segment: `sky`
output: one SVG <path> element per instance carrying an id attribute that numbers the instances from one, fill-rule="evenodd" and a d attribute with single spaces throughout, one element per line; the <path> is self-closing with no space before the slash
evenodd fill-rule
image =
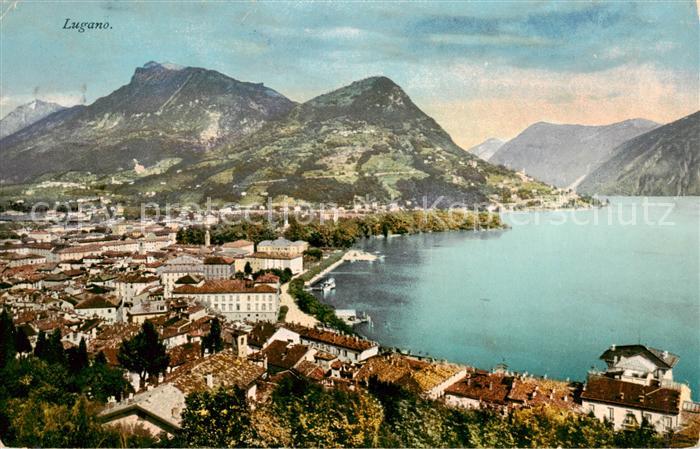
<path id="1" fill-rule="evenodd" d="M 151 60 L 213 69 L 242 81 L 261 82 L 300 103 L 364 77 L 386 75 L 402 87 L 420 108 L 439 122 L 464 149 L 491 137 L 510 139 L 534 122 L 604 124 L 640 117 L 666 123 L 700 109 L 699 87 L 700 33 L 697 1 L 613 1 L 345 2 L 100 1 L 78 2 L 0 1 L 0 116 L 35 98 L 71 105 L 91 102 L 128 83 L 135 69 Z M 111 29 L 80 32 L 63 28 L 66 20 L 81 22 L 108 22 Z"/>

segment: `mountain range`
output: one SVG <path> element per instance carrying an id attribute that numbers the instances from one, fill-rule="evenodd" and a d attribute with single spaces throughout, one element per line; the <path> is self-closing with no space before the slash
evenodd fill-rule
<path id="1" fill-rule="evenodd" d="M 230 201 L 261 203 L 268 198 L 347 203 L 360 196 L 375 200 L 434 201 L 437 197 L 470 204 L 483 203 L 499 189 L 492 180 L 518 187 L 524 180 L 511 171 L 493 166 L 465 152 L 388 77 L 370 77 L 299 104 L 260 84 L 245 83 L 207 69 L 150 63 L 136 69 L 130 82 L 90 105 L 63 109 L 1 140 L 0 152 L 4 161 L 0 169 L 6 192 L 14 191 L 7 184 L 22 186 L 51 181 L 78 188 L 91 185 L 131 201 L 139 197 L 196 202 L 209 197 Z M 547 186 L 534 183 L 542 191 L 552 190 Z"/>
<path id="2" fill-rule="evenodd" d="M 561 188 L 575 188 L 576 184 L 615 154 L 616 148 L 624 142 L 659 126 L 659 124 L 645 119 L 633 119 L 603 126 L 589 126 L 569 124 L 558 124 L 539 122 L 528 127 L 516 137 L 502 145 L 488 160 L 492 163 L 502 164 L 511 169 L 520 170 L 536 178 Z"/>
<path id="3" fill-rule="evenodd" d="M 497 138 L 490 138 L 475 146 L 468 149 L 467 151 L 472 154 L 484 160 L 488 161 L 506 142 L 502 140 Z"/>
<path id="4" fill-rule="evenodd" d="M 671 196 L 700 195 L 700 111 L 655 129 L 623 143 L 614 149 L 612 157 L 587 176 L 578 187 L 579 192 L 615 195 L 658 196 Z"/>
<path id="5" fill-rule="evenodd" d="M 421 111 L 401 88 L 387 77 L 372 77 L 354 83 L 295 106 L 285 117 L 268 123 L 257 132 L 237 141 L 226 144 L 211 152 L 197 164 L 192 165 L 175 174 L 170 172 L 153 179 L 145 179 L 129 187 L 139 191 L 158 189 L 158 183 L 165 182 L 169 186 L 199 185 L 191 195 L 192 200 L 205 197 L 226 197 L 236 201 L 261 201 L 268 197 L 278 200 L 284 198 L 318 202 L 350 202 L 357 197 L 366 197 L 381 201 L 400 199 L 413 202 L 432 201 L 441 196 L 447 201 L 464 201 L 470 204 L 484 202 L 494 190 L 488 184 L 489 174 L 503 171 L 464 152 L 436 122 Z M 504 176 L 516 179 L 512 172 L 505 171 Z"/>
<path id="6" fill-rule="evenodd" d="M 521 193 L 514 198 L 527 199 L 532 192 L 556 194 L 551 187 L 512 171 L 518 170 L 550 184 L 589 193 L 644 192 L 648 194 L 671 194 L 693 192 L 697 177 L 697 117 L 664 126 L 640 118 L 604 126 L 561 125 L 539 122 L 506 143 L 492 138 L 464 152 L 438 123 L 424 113 L 398 85 L 384 76 L 366 78 L 299 104 L 261 83 L 241 82 L 213 70 L 150 62 L 136 69 L 130 82 L 91 104 L 65 108 L 38 102 L 16 109 L 2 121 L 19 129 L 0 139 L 0 183 L 4 195 L 47 195 L 64 196 L 108 193 L 129 201 L 146 198 L 181 201 L 199 201 L 207 198 L 253 204 L 281 200 L 349 203 L 360 196 L 378 201 L 430 202 L 442 196 L 444 201 L 479 204 L 504 198 L 504 189 Z"/>
<path id="7" fill-rule="evenodd" d="M 32 102 L 20 106 L 16 108 L 0 120 L 0 139 L 5 137 L 31 125 L 53 113 L 66 108 L 58 104 L 34 99 Z"/>
<path id="8" fill-rule="evenodd" d="M 286 115 L 296 104 L 275 91 L 260 84 L 240 82 L 215 71 L 190 67 L 184 68 L 150 62 L 135 71 L 130 83 L 87 106 L 77 106 L 59 111 L 1 140 L 1 149 L 4 162 L 0 168 L 0 179 L 10 182 L 27 182 L 45 175 L 72 171 L 106 173 L 130 169 L 139 165 L 150 166 L 166 158 L 177 158 L 192 162 L 206 149 L 255 132 L 270 120 Z"/>

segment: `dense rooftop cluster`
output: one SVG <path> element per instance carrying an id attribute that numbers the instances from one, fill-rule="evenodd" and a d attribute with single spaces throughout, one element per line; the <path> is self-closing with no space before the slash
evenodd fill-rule
<path id="1" fill-rule="evenodd" d="M 140 230 L 94 229 L 79 232 L 55 226 L 50 232 L 27 229 L 22 240 L 4 241 L 0 247 L 0 306 L 11 313 L 15 330 L 23 335 L 33 349 L 51 333 L 66 350 L 84 345 L 91 359 L 101 357 L 131 384 L 131 393 L 122 398 L 110 397 L 100 413 L 100 420 L 111 425 L 139 422 L 153 435 L 179 433 L 189 394 L 237 387 L 251 406 L 264 406 L 279 386 L 291 379 L 303 379 L 326 390 L 355 391 L 369 388 L 379 382 L 455 409 L 495 410 L 502 413 L 541 407 L 594 416 L 611 422 L 615 428 L 629 428 L 646 421 L 660 432 L 683 429 L 700 414 L 700 406 L 691 400 L 689 387 L 674 382 L 672 371 L 679 359 L 675 354 L 641 345 L 612 346 L 601 355 L 607 370 L 590 374 L 586 382 L 564 382 L 508 371 L 507 366 L 488 371 L 464 365 L 407 355 L 364 338 L 323 327 L 308 327 L 278 320 L 283 280 L 304 271 L 305 242 L 277 239 L 255 243 L 243 240 L 216 245 L 184 245 L 176 243 L 174 229 L 153 224 Z M 122 353 L 127 342 L 136 341 L 147 326 L 151 326 L 167 358 L 162 370 L 148 372 L 131 370 Z"/>

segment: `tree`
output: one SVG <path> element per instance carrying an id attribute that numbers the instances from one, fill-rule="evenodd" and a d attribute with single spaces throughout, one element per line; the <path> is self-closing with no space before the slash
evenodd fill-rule
<path id="1" fill-rule="evenodd" d="M 246 262 L 245 266 L 244 267 L 244 272 L 247 277 L 251 276 L 253 272 L 252 266 L 251 266 L 250 262 Z"/>
<path id="2" fill-rule="evenodd" d="M 42 358 L 49 363 L 65 364 L 66 360 L 65 349 L 64 351 L 62 340 L 62 334 L 60 328 L 55 328 L 46 341 L 46 350 Z"/>
<path id="3" fill-rule="evenodd" d="M 85 397 L 79 397 L 73 402 L 61 404 L 50 403 L 43 400 L 36 394 L 28 400 L 22 401 L 15 399 L 11 401 L 10 413 L 11 425 L 14 432 L 13 438 L 9 441 L 3 441 L 13 446 L 48 447 L 114 447 L 118 442 L 116 434 L 102 427 L 98 421 L 96 411 Z"/>
<path id="4" fill-rule="evenodd" d="M 210 330 L 209 334 L 204 337 L 202 347 L 202 352 L 206 349 L 212 354 L 221 351 L 223 348 L 223 341 L 221 335 L 221 325 L 218 318 L 214 318 L 210 325 Z"/>
<path id="5" fill-rule="evenodd" d="M 182 414 L 182 435 L 188 445 L 196 447 L 246 447 L 250 425 L 250 410 L 246 401 L 245 392 L 235 386 L 232 390 L 221 389 L 211 392 L 207 391 L 190 393 L 186 399 L 186 408 Z"/>
<path id="6" fill-rule="evenodd" d="M 4 367 L 10 361 L 14 359 L 16 353 L 15 340 L 15 328 L 11 316 L 7 310 L 3 309 L 0 315 L 0 368 Z"/>
<path id="7" fill-rule="evenodd" d="M 66 351 L 66 356 L 68 364 L 68 368 L 71 373 L 76 374 L 81 372 L 89 366 L 89 360 L 87 352 L 86 344 L 84 338 L 81 338 L 78 348 L 71 348 Z"/>
<path id="8" fill-rule="evenodd" d="M 139 333 L 129 340 L 123 340 L 118 353 L 118 359 L 119 363 L 130 371 L 138 373 L 142 386 L 148 375 L 155 376 L 165 371 L 169 363 L 169 357 L 166 352 L 166 347 L 162 342 L 155 328 L 151 322 L 145 321 Z"/>
<path id="9" fill-rule="evenodd" d="M 665 447 L 666 445 L 661 436 L 656 432 L 654 427 L 649 423 L 647 419 L 643 419 L 641 425 L 640 425 L 633 429 L 623 429 L 616 432 L 614 439 L 614 446 L 617 447 L 631 448 L 644 447 Z"/>
<path id="10" fill-rule="evenodd" d="M 293 442 L 292 446 L 303 447 L 377 447 L 379 442 L 379 433 L 384 417 L 381 405 L 376 399 L 362 390 L 353 392 L 343 389 L 333 389 L 327 392 L 321 387 L 302 378 L 285 377 L 273 394 L 273 401 L 276 407 L 276 414 L 283 417 L 290 429 Z"/>
<path id="11" fill-rule="evenodd" d="M 30 342 L 26 334 L 20 328 L 16 328 L 15 333 L 15 348 L 17 352 L 21 354 L 28 353 L 32 352 L 32 347 Z"/>
<path id="12" fill-rule="evenodd" d="M 40 329 L 34 349 L 34 356 L 40 359 L 44 359 L 47 348 L 47 344 L 45 332 Z"/>
<path id="13" fill-rule="evenodd" d="M 308 257 L 317 261 L 321 259 L 323 254 L 322 250 L 318 248 L 313 248 L 313 247 L 304 251 L 304 255 Z"/>
<path id="14" fill-rule="evenodd" d="M 104 404 L 111 396 L 119 400 L 127 393 L 133 390 L 130 383 L 126 379 L 122 370 L 108 365 L 103 352 L 99 352 L 93 361 L 91 366 L 86 370 L 85 379 L 85 383 L 87 387 L 87 391 L 93 399 Z"/>

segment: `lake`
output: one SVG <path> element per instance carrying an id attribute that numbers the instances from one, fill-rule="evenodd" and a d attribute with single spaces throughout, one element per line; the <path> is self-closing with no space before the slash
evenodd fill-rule
<path id="1" fill-rule="evenodd" d="M 592 210 L 505 213 L 502 218 L 512 227 L 505 231 L 449 232 L 364 240 L 358 248 L 383 256 L 378 261 L 345 263 L 332 272 L 338 289 L 320 297 L 337 308 L 352 308 L 370 313 L 374 325 L 358 327 L 359 332 L 386 345 L 488 369 L 501 362 L 513 370 L 564 379 L 584 380 L 591 366 L 604 367 L 598 358 L 609 345 L 641 343 L 681 355 L 674 372 L 674 380 L 689 383 L 697 400 L 700 383 L 700 198 L 610 198 L 610 206 Z"/>

